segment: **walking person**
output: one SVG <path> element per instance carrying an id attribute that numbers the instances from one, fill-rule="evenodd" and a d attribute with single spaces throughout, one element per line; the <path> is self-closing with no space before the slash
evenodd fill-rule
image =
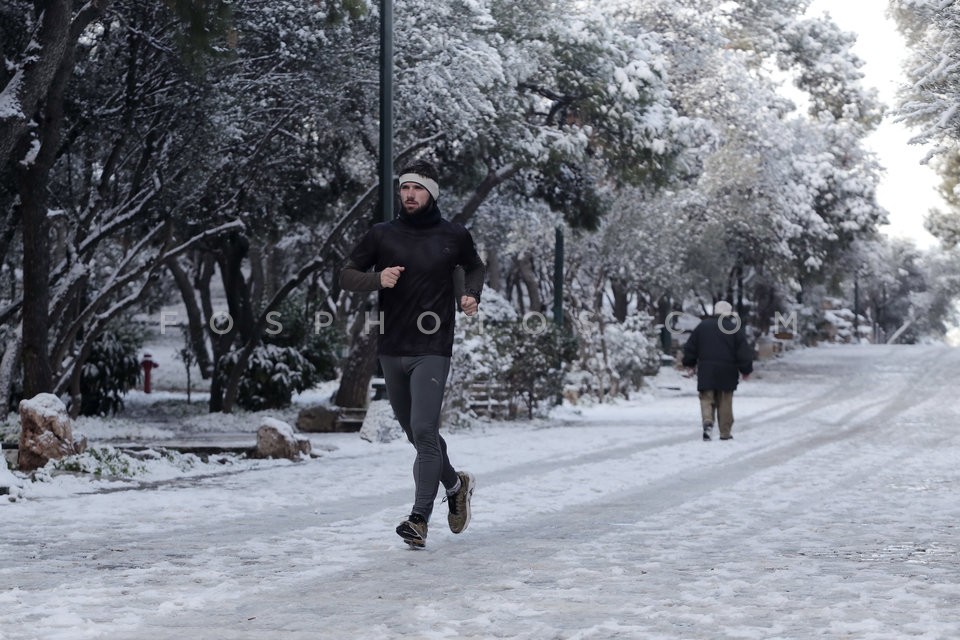
<path id="1" fill-rule="evenodd" d="M 733 397 L 741 374 L 745 381 L 753 369 L 753 350 L 747 340 L 745 330 L 737 316 L 732 313 L 732 307 L 729 302 L 721 300 L 714 305 L 714 314 L 701 320 L 684 345 L 682 363 L 685 367 L 696 370 L 699 401 L 701 410 L 703 441 L 710 441 L 714 422 L 718 423 L 720 440 L 732 440 L 733 412 Z"/>
<path id="2" fill-rule="evenodd" d="M 452 354 L 456 305 L 469 317 L 477 313 L 486 269 L 466 228 L 443 218 L 437 204 L 439 196 L 438 172 L 431 163 L 419 161 L 403 169 L 399 175 L 400 208 L 394 220 L 377 224 L 356 245 L 339 274 L 341 287 L 350 291 L 379 291 L 380 331 L 377 350 L 390 402 L 395 415 L 416 452 L 414 464 L 415 500 L 410 514 L 395 530 L 409 545 L 423 548 L 439 485 L 443 485 L 449 507 L 448 524 L 452 533 L 461 533 L 471 521 L 470 501 L 476 484 L 472 473 L 455 470 L 449 459 L 446 442 L 439 433 L 441 408 Z M 462 296 L 455 291 L 454 270 L 462 266 L 464 276 Z"/>

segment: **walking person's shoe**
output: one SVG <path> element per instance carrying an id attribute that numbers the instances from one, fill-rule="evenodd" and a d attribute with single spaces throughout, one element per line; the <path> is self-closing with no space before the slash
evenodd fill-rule
<path id="1" fill-rule="evenodd" d="M 705 423 L 703 426 L 703 433 L 702 437 L 704 441 L 711 441 L 712 423 Z"/>
<path id="2" fill-rule="evenodd" d="M 455 534 L 459 534 L 467 528 L 471 517 L 471 500 L 476 484 L 475 478 L 471 473 L 462 471 L 458 473 L 460 481 L 460 486 L 457 492 L 446 497 L 449 506 L 448 523 L 451 531 Z"/>
<path id="3" fill-rule="evenodd" d="M 410 547 L 423 548 L 427 537 L 427 532 L 428 528 L 426 519 L 421 515 L 414 512 L 396 528 L 396 532 Z"/>

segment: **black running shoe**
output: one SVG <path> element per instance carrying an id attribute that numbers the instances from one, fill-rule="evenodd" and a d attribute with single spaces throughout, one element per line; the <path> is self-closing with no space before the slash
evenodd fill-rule
<path id="1" fill-rule="evenodd" d="M 428 527 L 427 522 L 422 515 L 415 513 L 411 513 L 396 529 L 396 533 L 409 545 L 420 548 L 424 547 L 427 536 Z"/>

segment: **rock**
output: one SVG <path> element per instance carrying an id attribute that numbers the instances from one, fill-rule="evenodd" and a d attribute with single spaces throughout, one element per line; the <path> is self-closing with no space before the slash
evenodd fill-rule
<path id="1" fill-rule="evenodd" d="M 285 458 L 296 461 L 304 455 L 309 455 L 311 450 L 311 441 L 297 435 L 293 427 L 282 421 L 265 416 L 262 420 L 257 432 L 256 456 L 262 458 Z"/>
<path id="2" fill-rule="evenodd" d="M 327 433 L 337 431 L 338 410 L 322 405 L 303 408 L 297 416 L 296 425 L 297 429 L 302 432 L 313 433 Z"/>
<path id="3" fill-rule="evenodd" d="M 17 466 L 20 471 L 32 471 L 44 466 L 50 460 L 81 453 L 86 449 L 87 441 L 81 434 L 73 435 L 72 421 L 63 402 L 55 394 L 41 393 L 30 399 L 23 399 L 19 405 L 21 428 Z"/>
<path id="4" fill-rule="evenodd" d="M 394 415 L 388 400 L 372 400 L 369 404 L 359 433 L 361 438 L 370 442 L 378 442 L 385 443 L 403 437 L 404 433 Z"/>

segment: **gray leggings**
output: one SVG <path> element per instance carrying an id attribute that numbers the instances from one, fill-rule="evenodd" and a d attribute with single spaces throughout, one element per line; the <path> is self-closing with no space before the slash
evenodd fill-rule
<path id="1" fill-rule="evenodd" d="M 411 443 L 415 446 L 416 454 L 413 470 L 416 489 L 414 505 L 412 511 L 429 520 L 441 481 L 446 489 L 454 488 L 459 477 L 448 459 L 446 443 L 439 433 L 439 423 L 445 386 L 450 366 L 450 357 L 426 355 L 422 356 L 379 356 L 390 403 L 395 415 Z"/>

